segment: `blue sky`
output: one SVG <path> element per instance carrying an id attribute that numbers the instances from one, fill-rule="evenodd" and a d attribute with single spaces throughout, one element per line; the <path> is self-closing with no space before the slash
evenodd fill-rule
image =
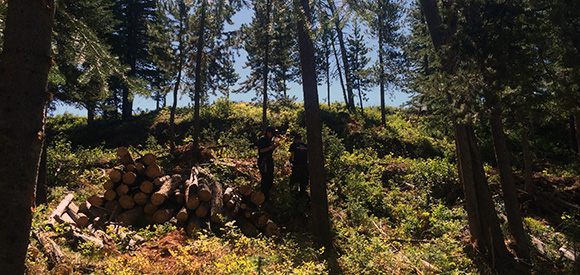
<path id="1" fill-rule="evenodd" d="M 388 91 L 386 97 L 386 106 L 398 107 L 404 104 L 409 98 L 408 94 L 396 91 Z M 252 18 L 252 12 L 246 9 L 237 13 L 232 19 L 235 24 L 226 28 L 226 30 L 238 29 L 241 24 L 249 23 Z M 135 97 L 133 107 L 135 114 L 141 110 L 155 110 L 155 101 L 142 97 Z M 238 82 L 244 81 L 250 70 L 242 68 L 246 61 L 246 51 L 240 50 L 240 56 L 235 59 L 235 67 L 236 71 L 241 77 Z M 65 113 L 65 112 L 77 115 L 86 116 L 86 110 L 76 108 L 73 106 L 58 103 L 56 110 L 48 115 L 56 115 Z M 380 100 L 379 87 L 375 87 L 367 93 L 368 101 L 362 103 L 365 106 L 380 106 Z M 337 101 L 342 102 L 343 98 L 339 80 L 335 78 L 331 84 L 331 102 Z M 303 97 L 302 86 L 297 83 L 289 83 L 289 88 L 288 95 L 296 97 L 298 102 L 303 102 Z M 239 94 L 230 94 L 230 100 L 237 102 L 242 101 L 249 102 L 255 97 L 255 93 Z M 319 100 L 321 104 L 327 103 L 327 93 L 326 86 L 319 86 L 318 92 L 319 94 Z M 178 106 L 181 107 L 187 106 L 192 102 L 188 95 L 181 95 L 178 101 Z M 367 42 L 370 49 L 377 49 L 375 40 L 369 39 Z M 172 96 L 168 95 L 167 100 L 167 106 L 173 105 Z M 372 63 L 376 59 L 377 53 L 371 52 Z M 210 102 L 216 101 L 217 97 L 210 97 Z M 350 30 L 346 28 L 345 35 L 349 34 Z M 354 101 L 359 104 L 358 98 Z M 231 88 L 237 88 L 237 85 Z"/>

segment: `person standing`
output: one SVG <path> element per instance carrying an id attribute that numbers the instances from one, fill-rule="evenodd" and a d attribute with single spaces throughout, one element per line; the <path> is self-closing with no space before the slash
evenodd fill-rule
<path id="1" fill-rule="evenodd" d="M 291 188 L 295 190 L 295 185 L 299 184 L 298 194 L 303 198 L 308 198 L 307 188 L 309 179 L 309 175 L 307 157 L 307 145 L 301 141 L 301 135 L 295 132 L 293 142 L 290 146 L 290 161 L 292 164 L 292 173 L 290 177 L 290 182 Z"/>
<path id="2" fill-rule="evenodd" d="M 273 185 L 274 164 L 273 159 L 273 151 L 280 145 L 276 140 L 277 135 L 277 131 L 274 127 L 270 126 L 266 130 L 265 134 L 258 140 L 258 165 L 261 176 L 261 191 L 265 196 L 267 202 L 269 199 L 269 193 Z"/>

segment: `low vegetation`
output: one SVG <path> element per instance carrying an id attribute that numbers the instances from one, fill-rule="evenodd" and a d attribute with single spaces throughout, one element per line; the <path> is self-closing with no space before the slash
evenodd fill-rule
<path id="1" fill-rule="evenodd" d="M 334 247 L 313 248 L 310 226 L 311 218 L 307 203 L 296 198 L 289 185 L 288 139 L 283 140 L 282 149 L 275 151 L 276 170 L 272 201 L 267 207 L 271 217 L 282 229 L 280 236 L 269 238 L 264 236 L 248 237 L 230 222 L 221 235 L 201 230 L 189 235 L 169 223 L 153 225 L 142 228 L 122 228 L 124 232 L 143 237 L 145 241 L 137 246 L 131 245 L 113 227 L 104 229 L 116 245 L 115 250 L 104 252 L 87 242 L 73 243 L 67 236 L 66 224 L 48 225 L 48 216 L 67 192 L 75 192 L 75 201 L 80 202 L 95 193 L 102 192 L 102 184 L 106 178 L 105 170 L 111 168 L 116 160 L 115 150 L 119 146 L 127 146 L 135 152 L 155 152 L 166 171 L 189 164 L 185 159 L 168 153 L 168 109 L 139 115 L 129 122 L 95 121 L 106 126 L 107 133 L 83 127 L 85 118 L 65 115 L 49 118 L 48 172 L 49 204 L 36 207 L 32 231 L 42 230 L 49 231 L 68 256 L 76 274 L 475 274 L 488 272 L 470 247 L 466 213 L 463 207 L 462 191 L 458 178 L 451 139 L 443 134 L 426 131 L 429 121 L 406 110 L 390 109 L 386 125 L 380 125 L 380 113 L 369 107 L 364 116 L 347 114 L 338 104 L 322 108 L 328 195 Z M 258 186 L 257 177 L 239 177 L 225 164 L 233 162 L 248 175 L 257 175 L 255 142 L 259 135 L 261 109 L 257 105 L 219 100 L 212 105 L 204 106 L 202 114 L 202 144 L 211 150 L 214 160 L 205 167 L 224 184 L 234 186 L 248 183 Z M 533 262 L 529 263 L 536 274 L 573 274 L 579 271 L 578 265 L 562 256 L 557 251 L 563 247 L 575 252 L 580 242 L 580 231 L 576 212 L 544 204 L 536 198 L 522 195 L 520 199 L 525 218 L 525 227 L 530 236 L 544 243 L 546 254 L 534 249 Z M 549 189 L 570 202 L 578 201 L 580 182 L 576 170 L 554 162 L 534 176 L 536 186 Z M 272 107 L 269 114 L 270 123 L 278 127 L 282 134 L 292 131 L 304 132 L 303 110 L 299 104 L 281 103 Z M 191 139 L 192 115 L 189 109 L 179 109 L 176 118 L 179 148 L 186 148 Z M 28 274 L 48 273 L 49 265 L 32 237 L 27 263 Z M 492 190 L 499 194 L 497 177 L 491 164 L 486 167 Z M 496 199 L 497 207 L 500 217 L 503 213 L 502 199 Z M 501 223 L 508 237 L 507 224 Z"/>

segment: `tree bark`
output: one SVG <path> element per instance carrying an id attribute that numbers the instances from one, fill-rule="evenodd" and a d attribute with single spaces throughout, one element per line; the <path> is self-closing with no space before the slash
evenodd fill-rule
<path id="1" fill-rule="evenodd" d="M 202 92 L 203 85 L 202 74 L 202 68 L 204 45 L 205 20 L 206 14 L 206 8 L 207 2 L 206 0 L 202 0 L 200 20 L 199 28 L 198 32 L 197 51 L 196 56 L 195 79 L 194 111 L 194 123 L 193 146 L 193 154 L 196 158 L 200 156 L 200 147 L 199 149 L 201 132 L 200 125 L 201 127 L 200 118 L 200 104 Z"/>
<path id="2" fill-rule="evenodd" d="M 343 36 L 342 29 L 340 26 L 340 19 L 337 11 L 335 5 L 334 0 L 329 0 L 328 5 L 334 18 L 334 23 L 341 51 L 341 55 L 343 64 L 343 68 L 345 73 L 346 86 L 348 102 L 346 102 L 348 110 L 355 111 L 354 97 L 352 85 L 352 81 L 350 73 L 350 69 L 348 63 L 347 51 L 346 48 Z"/>
<path id="3" fill-rule="evenodd" d="M 332 249 L 332 242 L 328 209 L 328 200 L 326 190 L 326 178 L 324 164 L 324 157 L 322 147 L 322 128 L 320 119 L 320 115 L 315 65 L 314 47 L 309 35 L 308 23 L 311 17 L 310 8 L 308 0 L 300 0 L 300 7 L 296 7 L 298 12 L 299 18 L 297 22 L 298 36 L 303 84 L 305 116 L 307 130 L 308 150 L 307 155 L 309 164 L 313 229 L 315 240 L 318 246 Z"/>
<path id="4" fill-rule="evenodd" d="M 574 120 L 574 133 L 575 141 L 576 143 L 572 146 L 575 147 L 576 147 L 577 151 L 576 151 L 579 155 L 580 153 L 580 115 L 578 114 L 576 114 L 573 116 Z"/>
<path id="5" fill-rule="evenodd" d="M 337 69 L 341 86 L 342 91 L 346 106 L 349 106 L 349 101 L 344 83 L 344 82 L 341 71 L 340 62 L 339 60 L 337 51 L 333 40 L 331 44 L 332 46 L 333 52 L 335 57 L 335 61 L 337 65 Z"/>
<path id="6" fill-rule="evenodd" d="M 181 81 L 183 66 L 185 55 L 183 43 L 183 36 L 184 28 L 183 24 L 184 24 L 182 15 L 179 19 L 180 20 L 179 31 L 178 43 L 179 43 L 178 47 L 179 51 L 178 72 L 176 79 L 176 82 L 173 93 L 173 103 L 171 108 L 170 117 L 170 148 L 172 153 L 175 153 L 175 114 L 177 106 L 178 97 L 178 93 Z M 179 13 L 182 14 L 182 11 Z M 180 7 L 181 10 L 181 4 Z"/>
<path id="7" fill-rule="evenodd" d="M 269 36 L 270 28 L 270 22 L 271 4 L 270 0 L 265 0 L 267 1 L 266 6 L 266 26 L 264 26 L 266 29 L 266 33 L 264 49 L 265 51 L 264 56 L 264 60 L 262 66 L 262 76 L 263 84 L 262 91 L 263 95 L 262 110 L 262 126 L 261 128 L 264 133 L 268 126 L 267 112 L 268 106 L 268 84 L 269 66 L 269 62 L 270 34 Z"/>
<path id="8" fill-rule="evenodd" d="M 378 12 L 378 21 L 380 22 L 380 26 L 378 32 L 378 37 L 379 49 L 378 53 L 379 59 L 379 77 L 380 95 L 380 99 L 381 105 L 380 103 L 381 113 L 381 123 L 386 126 L 385 95 L 385 83 L 384 58 L 384 52 L 383 43 L 384 39 L 383 34 L 383 16 L 384 12 Z"/>
<path id="9" fill-rule="evenodd" d="M 220 182 L 214 181 L 210 184 L 210 188 L 212 195 L 210 202 L 210 218 L 211 222 L 216 223 L 221 223 L 222 219 L 221 215 L 223 214 L 223 196 L 222 185 Z"/>
<path id="10" fill-rule="evenodd" d="M 458 167 L 460 178 L 464 188 L 465 198 L 465 205 L 468 215 L 469 228 L 474 244 L 491 265 L 496 268 L 506 263 L 513 263 L 513 256 L 508 251 L 504 241 L 487 181 L 472 125 L 465 122 L 458 122 L 456 116 L 452 115 L 455 133 L 456 153 L 458 161 Z M 439 50 L 446 44 L 449 37 L 455 34 L 456 28 L 453 22 L 455 16 L 453 7 L 446 7 L 449 12 L 445 30 L 435 0 L 420 0 L 421 5 L 435 49 Z M 451 75 L 455 74 L 455 52 L 448 52 L 448 56 L 443 61 L 442 70 Z M 447 92 L 447 99 L 451 105 L 453 102 L 452 95 Z"/>
<path id="11" fill-rule="evenodd" d="M 513 262 L 513 255 L 507 250 L 501 230 L 487 181 L 477 146 L 473 127 L 469 124 L 460 124 L 456 123 L 456 143 L 460 178 L 464 188 L 466 209 L 468 213 L 468 218 L 469 226 L 472 238 L 479 250 L 486 258 L 492 266 L 496 268 L 506 264 Z"/>
<path id="12" fill-rule="evenodd" d="M 41 1 L 31 0 L 9 0 L 5 26 L 3 51 L 0 56 L 0 109 L 0 155 L 0 173 L 4 175 L 0 181 L 0 209 L 10 209 L 10 211 L 0 211 L 0 261 L 2 265 L 2 272 L 6 274 L 23 274 L 32 216 L 31 207 L 34 202 L 34 194 L 37 181 L 44 130 L 44 109 L 49 96 L 47 92 L 48 73 L 52 62 L 50 51 L 52 29 L 56 3 L 52 0 Z"/>
<path id="13" fill-rule="evenodd" d="M 524 171 L 525 187 L 526 191 L 533 193 L 534 192 L 533 179 L 533 159 L 529 143 L 528 132 L 525 128 L 520 129 L 520 133 L 522 141 L 523 152 L 524 156 L 524 167 L 525 165 Z"/>
<path id="14" fill-rule="evenodd" d="M 174 174 L 176 175 L 171 176 L 170 180 L 165 181 L 158 191 L 154 193 L 151 197 L 151 201 L 154 205 L 158 205 L 158 206 L 164 203 L 169 197 L 179 186 L 182 182 L 181 181 L 181 176 L 178 174 Z"/>
<path id="15" fill-rule="evenodd" d="M 517 191 L 514 180 L 511 163 L 509 158 L 510 154 L 505 138 L 501 114 L 501 109 L 497 100 L 492 100 L 495 106 L 491 106 L 491 112 L 490 123 L 495 154 L 496 159 L 500 175 L 500 180 L 503 192 L 503 196 L 508 223 L 512 237 L 513 237 L 520 251 L 516 251 L 519 257 L 527 261 L 530 261 L 530 252 L 527 240 L 527 234 L 523 227 L 520 205 L 518 201 Z"/>
<path id="16" fill-rule="evenodd" d="M 48 204 L 48 199 L 47 170 L 47 145 L 46 138 L 44 138 L 43 142 L 39 172 L 36 188 L 36 193 L 35 197 L 36 201 L 36 206 L 43 204 Z"/>

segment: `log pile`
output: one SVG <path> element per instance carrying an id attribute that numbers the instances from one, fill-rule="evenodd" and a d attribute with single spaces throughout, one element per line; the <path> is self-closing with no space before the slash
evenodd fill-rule
<path id="1" fill-rule="evenodd" d="M 117 149 L 117 154 L 121 163 L 108 173 L 108 179 L 103 186 L 105 190 L 104 194 L 95 194 L 69 214 L 71 219 L 64 222 L 73 222 L 81 227 L 85 226 L 90 222 L 96 225 L 101 225 L 108 222 L 117 222 L 125 226 L 144 226 L 150 224 L 170 222 L 182 227 L 189 233 L 196 229 L 210 229 L 216 232 L 222 229 L 226 220 L 233 220 L 245 235 L 254 236 L 261 230 L 267 236 L 277 235 L 279 231 L 278 227 L 260 207 L 265 201 L 264 193 L 253 190 L 248 184 L 237 188 L 223 188 L 222 184 L 215 179 L 212 174 L 198 166 L 193 166 L 187 179 L 181 174 L 165 175 L 163 170 L 156 162 L 157 157 L 153 154 L 145 154 L 135 160 L 127 148 L 122 147 Z M 69 207 L 63 207 L 68 212 Z"/>

